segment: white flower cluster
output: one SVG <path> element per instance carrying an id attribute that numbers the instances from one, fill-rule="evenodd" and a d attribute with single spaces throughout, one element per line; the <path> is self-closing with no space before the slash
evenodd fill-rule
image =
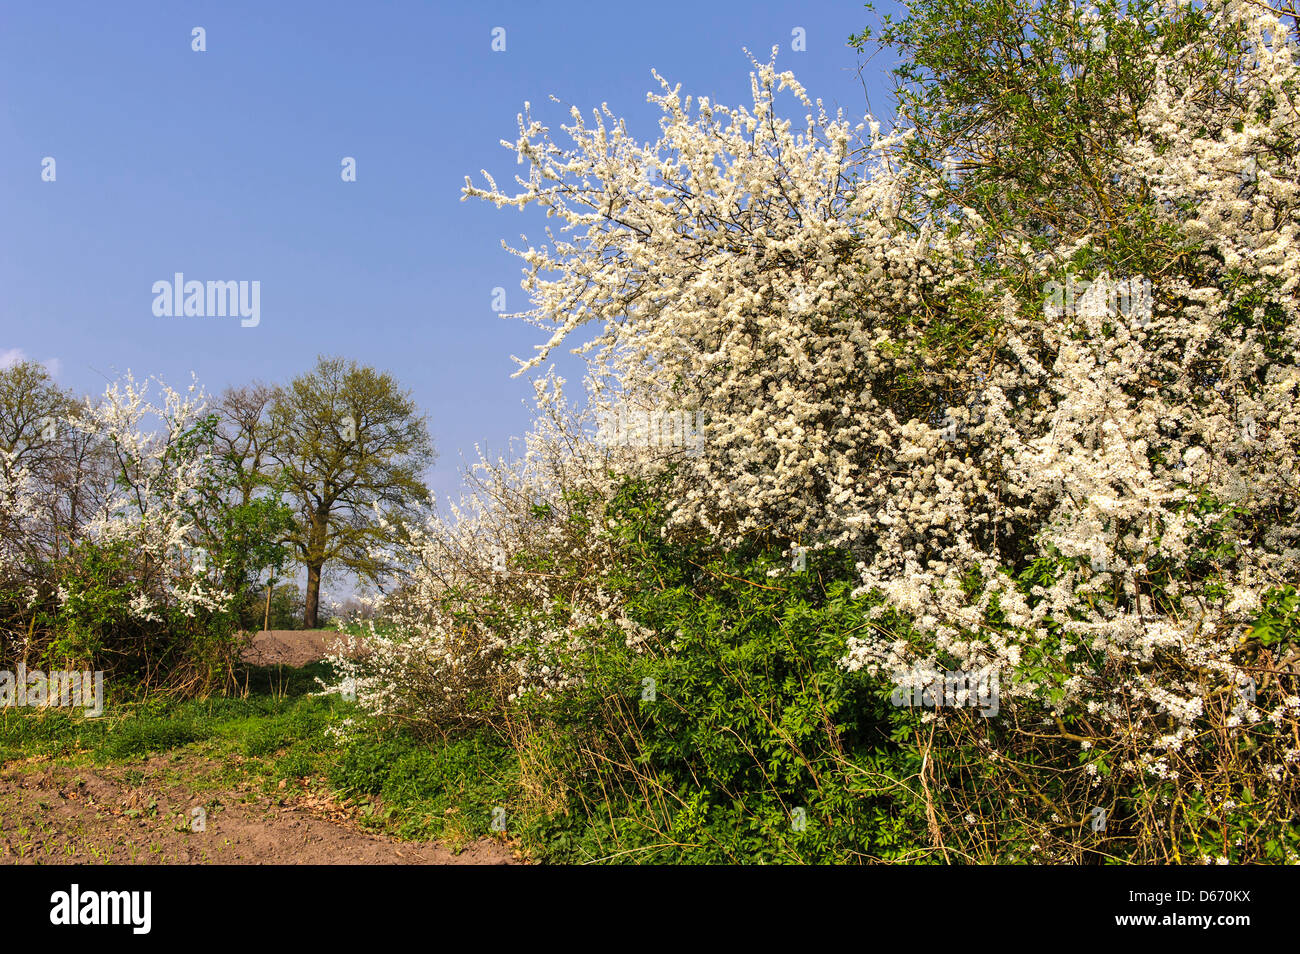
<path id="1" fill-rule="evenodd" d="M 579 349 L 592 355 L 596 405 L 612 394 L 703 409 L 710 431 L 698 454 L 630 457 L 633 468 L 677 467 L 674 519 L 726 541 L 760 530 L 852 548 L 859 560 L 860 590 L 909 621 L 911 636 L 862 635 L 851 642 L 845 665 L 895 676 L 940 655 L 962 670 L 1000 670 L 1002 698 L 1120 726 L 1156 760 L 1206 716 L 1208 698 L 1246 676 L 1232 660 L 1267 590 L 1300 577 L 1296 514 L 1300 371 L 1297 367 L 1300 197 L 1296 48 L 1285 24 L 1261 5 L 1227 2 L 1207 14 L 1246 31 L 1251 52 L 1225 84 L 1193 80 L 1189 58 L 1170 51 L 1156 65 L 1160 84 L 1111 175 L 1129 195 L 1146 195 L 1189 252 L 1137 292 L 1152 311 L 1137 322 L 1113 308 L 1085 308 L 1045 321 L 1043 292 L 1093 246 L 1091 234 L 1062 236 L 1056 248 L 1029 254 L 1018 236 L 998 240 L 976 210 L 927 201 L 944 194 L 942 180 L 899 160 L 909 130 L 867 137 L 810 100 L 791 74 L 756 65 L 752 108 L 730 109 L 660 83 L 661 138 L 643 146 L 605 109 L 589 124 L 575 109 L 564 149 L 526 112 L 511 148 L 530 171 L 514 194 L 467 185 L 465 192 L 507 206 L 539 205 L 563 224 L 546 247 L 520 249 L 534 306 L 525 317 L 552 332 L 527 369 L 593 321 L 602 330 Z M 984 347 L 945 351 L 932 342 L 953 316 L 951 302 L 984 303 L 990 332 Z M 778 114 L 778 94 L 787 88 L 808 112 L 800 128 Z M 1012 288 L 990 278 L 1000 261 L 1031 279 Z M 1018 559 L 1036 552 L 1049 566 L 1028 582 Z"/>
<path id="2" fill-rule="evenodd" d="M 570 670 L 574 652 L 597 631 L 620 634 L 628 648 L 639 649 L 649 633 L 624 615 L 618 601 L 599 584 L 611 557 L 591 525 L 608 500 L 608 473 L 618 456 L 646 450 L 638 446 L 603 446 L 590 437 L 591 414 L 574 414 L 564 401 L 561 379 L 550 377 L 535 383 L 540 417 L 520 460 L 481 458 L 470 474 L 473 489 L 445 515 L 431 515 L 425 524 L 406 528 L 402 538 L 377 555 L 400 571 L 382 599 L 382 626 L 371 624 L 363 638 L 344 643 L 331 659 L 343 684 L 353 688 L 359 705 L 374 714 L 435 720 L 442 724 L 471 721 L 493 715 L 494 707 L 530 692 L 552 692 L 573 684 L 581 675 Z"/>
<path id="3" fill-rule="evenodd" d="M 161 402 L 150 400 L 150 387 L 128 376 L 109 385 L 100 400 L 90 401 L 49 426 L 67 446 L 77 449 L 75 479 L 55 485 L 34 479 L 28 466 L 18 461 L 19 449 L 12 450 L 0 463 L 0 581 L 10 593 L 19 586 L 31 601 L 22 618 L 40 599 L 51 598 L 61 605 L 70 598 L 67 584 L 46 577 L 48 566 L 69 555 L 69 548 L 83 542 L 124 545 L 135 566 L 140 587 L 127 606 L 132 617 L 143 622 L 160 622 L 164 608 L 189 616 L 223 610 L 230 598 L 195 547 L 194 505 L 202 483 L 210 477 L 211 461 L 195 430 L 204 418 L 205 401 L 195 385 L 183 393 L 158 382 Z M 19 625 L 23 620 L 5 619 L 6 625 Z"/>
<path id="4" fill-rule="evenodd" d="M 41 510 L 39 494 L 30 469 L 21 462 L 14 451 L 0 454 L 0 578 L 4 578 L 21 568 L 26 554 L 23 542 L 32 536 L 32 526 L 39 518 Z"/>
<path id="5" fill-rule="evenodd" d="M 872 589 L 934 636 L 925 648 L 950 655 L 968 667 L 995 663 L 1016 676 L 1003 682 L 1003 695 L 1041 701 L 1057 714 L 1075 710 L 1146 740 L 1152 750 L 1145 770 L 1163 776 L 1159 750 L 1177 748 L 1207 716 L 1207 700 L 1249 678 L 1233 661 L 1268 590 L 1300 577 L 1296 520 L 1300 436 L 1297 284 L 1300 280 L 1300 176 L 1293 144 L 1300 128 L 1296 107 L 1297 51 L 1284 24 L 1254 5 L 1228 4 L 1214 14 L 1245 30 L 1256 57 L 1246 58 L 1230 92 L 1215 92 L 1178 74 L 1184 59 L 1174 55 L 1156 65 L 1161 85 L 1139 119 L 1145 134 L 1124 147 L 1124 164 L 1114 171 L 1134 189 L 1149 189 L 1159 210 L 1195 250 L 1184 271 L 1160 277 L 1152 321 L 1117 321 L 1115 309 L 1077 309 L 1067 320 L 1041 321 L 1032 309 L 1009 307 L 1001 324 L 1006 348 L 991 360 L 979 390 L 985 420 L 956 451 L 935 445 L 927 429 L 913 421 L 906 445 L 923 499 L 895 495 L 862 522 L 876 527 L 874 552 L 863 564 L 862 593 Z M 1025 589 L 1003 557 L 1008 537 L 1030 531 L 1038 553 L 1058 557 L 1058 573 Z M 846 664 L 887 670 L 905 663 L 914 645 L 855 639 Z M 1243 703 L 1228 721 L 1258 721 L 1265 713 Z M 1086 235 L 1056 258 L 1086 248 Z M 982 584 L 975 598 L 967 585 L 973 573 Z M 1050 675 L 1025 663 L 1049 661 Z M 1187 584 L 1198 573 L 1212 588 Z"/>

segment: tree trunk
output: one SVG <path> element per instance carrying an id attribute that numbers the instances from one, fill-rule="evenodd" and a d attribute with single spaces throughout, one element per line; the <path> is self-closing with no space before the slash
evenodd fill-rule
<path id="1" fill-rule="evenodd" d="M 308 629 L 318 628 L 319 595 L 321 580 L 322 563 L 308 564 L 308 573 L 305 600 L 304 627 Z"/>

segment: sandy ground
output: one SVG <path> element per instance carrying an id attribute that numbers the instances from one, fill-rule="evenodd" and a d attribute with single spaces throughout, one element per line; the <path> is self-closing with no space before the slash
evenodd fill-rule
<path id="1" fill-rule="evenodd" d="M 281 791 L 269 796 L 251 783 L 236 790 L 207 784 L 223 766 L 182 753 L 174 753 L 127 765 L 69 767 L 39 759 L 0 766 L 0 863 L 171 864 L 510 864 L 518 862 L 507 843 L 483 838 L 456 854 L 435 843 L 404 842 L 362 830 L 358 823 L 359 809 L 348 801 L 338 803 L 327 791 L 310 789 L 311 781 L 282 783 Z M 266 631 L 256 634 L 243 657 L 251 664 L 300 666 L 321 658 L 340 635 L 330 631 Z"/>

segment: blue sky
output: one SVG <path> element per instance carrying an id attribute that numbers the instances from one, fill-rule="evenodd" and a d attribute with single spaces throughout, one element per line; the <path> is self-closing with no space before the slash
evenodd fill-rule
<path id="1" fill-rule="evenodd" d="M 506 184 L 516 172 L 514 157 L 498 144 L 516 135 L 516 116 L 526 99 L 556 132 L 568 109 L 546 101 L 549 94 L 587 110 L 606 101 L 643 140 L 656 138 L 657 113 L 645 100 L 654 68 L 685 91 L 730 104 L 749 102 L 747 47 L 762 59 L 779 43 L 778 67 L 792 69 L 812 94 L 852 115 L 889 113 L 887 59 L 877 57 L 859 78 L 859 58 L 845 40 L 875 18 L 857 2 L 466 3 L 96 2 L 21 4 L 0 4 L 0 361 L 20 355 L 51 363 L 61 385 L 93 393 L 122 371 L 184 384 L 192 371 L 210 392 L 252 379 L 282 382 L 311 366 L 317 353 L 340 354 L 395 373 L 427 413 L 440 457 L 429 482 L 440 498 L 460 488 L 459 468 L 476 443 L 497 451 L 528 428 L 527 380 L 514 377 L 510 354 L 529 355 L 541 331 L 491 312 L 492 289 L 504 286 L 510 312 L 527 308 L 519 265 L 499 244 L 525 233 L 540 244 L 543 218 L 460 198 L 464 177 L 485 168 Z M 188 279 L 260 281 L 261 324 L 244 329 L 237 318 L 159 318 L 152 313 L 152 284 L 179 271 Z M 568 357 L 556 363 L 577 390 L 581 368 Z M 344 156 L 356 158 L 357 182 L 339 177 Z M 806 30 L 807 52 L 790 51 L 795 27 Z M 492 52 L 492 29 L 505 27 L 506 51 Z M 191 50 L 191 30 L 206 30 L 206 52 Z M 42 182 L 42 160 L 54 157 L 57 180 Z"/>

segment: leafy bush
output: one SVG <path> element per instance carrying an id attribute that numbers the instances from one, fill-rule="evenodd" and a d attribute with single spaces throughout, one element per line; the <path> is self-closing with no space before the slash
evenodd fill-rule
<path id="1" fill-rule="evenodd" d="M 593 823 L 572 850 L 593 858 L 651 862 L 840 862 L 905 858 L 925 829 L 924 818 L 906 795 L 905 779 L 919 764 L 894 740 L 900 717 L 881 689 L 851 675 L 841 664 L 849 634 L 868 624 L 866 601 L 852 598 L 853 565 L 845 553 L 820 553 L 797 572 L 774 542 L 724 551 L 699 541 L 671 541 L 659 533 L 665 520 L 662 490 L 638 481 L 625 484 L 611 502 L 605 526 L 618 549 L 607 585 L 642 628 L 631 638 L 621 626 L 602 626 L 565 665 L 582 678 L 564 692 L 527 694 L 516 718 L 537 738 L 522 751 L 543 751 L 540 787 L 564 795 L 564 809 Z"/>
<path id="2" fill-rule="evenodd" d="M 451 738 L 428 740 L 399 730 L 381 732 L 382 726 L 370 726 L 353 733 L 330 770 L 330 782 L 343 793 L 354 796 L 379 796 L 387 816 L 397 815 L 396 831 L 411 837 L 444 837 L 457 844 L 490 834 L 493 819 L 516 801 L 510 748 L 493 734 L 472 730 Z"/>

